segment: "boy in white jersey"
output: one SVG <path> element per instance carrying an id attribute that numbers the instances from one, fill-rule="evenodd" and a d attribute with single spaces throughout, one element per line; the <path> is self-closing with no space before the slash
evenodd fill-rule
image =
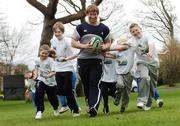
<path id="1" fill-rule="evenodd" d="M 116 74 L 117 78 L 116 89 L 114 103 L 114 104 L 118 106 L 122 96 L 121 110 L 120 108 L 120 111 L 121 113 L 125 112 L 125 110 L 128 105 L 129 101 L 129 97 L 131 89 L 133 78 L 131 74 L 131 70 L 133 66 L 134 60 L 134 54 L 136 47 L 136 45 L 134 43 L 128 42 L 126 40 L 122 40 L 117 43 L 119 44 L 115 46 L 117 47 L 119 45 L 123 46 L 127 46 L 124 51 L 120 50 L 112 54 L 112 58 L 114 58 L 116 59 L 115 66 Z"/>
<path id="2" fill-rule="evenodd" d="M 108 97 L 109 95 L 113 97 L 114 97 L 114 94 L 116 89 L 115 84 L 116 86 L 116 77 L 115 64 L 115 60 L 110 58 L 105 58 L 103 62 L 103 74 L 100 85 L 101 92 L 104 103 L 103 113 L 104 112 L 106 114 L 110 113 L 109 112 Z"/>
<path id="3" fill-rule="evenodd" d="M 151 97 L 153 96 L 155 89 L 157 85 L 158 72 L 159 66 L 159 62 L 157 53 L 154 42 L 153 37 L 148 34 L 143 33 L 141 28 L 140 27 L 137 23 L 132 23 L 129 28 L 129 30 L 132 36 L 131 40 L 132 42 L 137 44 L 136 55 L 135 64 L 137 65 L 137 69 L 135 73 L 138 73 L 140 78 L 139 88 L 137 102 L 137 107 L 145 110 L 149 110 L 151 107 L 152 102 Z"/>
<path id="4" fill-rule="evenodd" d="M 56 79 L 58 90 L 58 95 L 61 95 L 66 96 L 68 106 L 73 113 L 73 117 L 75 117 L 80 116 L 79 109 L 78 105 L 73 92 L 72 87 L 72 76 L 74 69 L 73 62 L 72 60 L 68 60 L 69 57 L 74 56 L 73 51 L 71 45 L 71 39 L 64 36 L 64 29 L 65 31 L 64 25 L 60 22 L 56 22 L 53 26 L 52 30 L 53 30 L 55 36 L 52 40 L 51 38 L 51 46 L 56 52 L 57 57 L 55 59 L 55 63 Z"/>
<path id="5" fill-rule="evenodd" d="M 48 45 L 42 45 L 40 48 L 40 57 L 39 59 L 35 61 L 35 73 L 37 76 L 37 82 L 35 86 L 36 89 L 35 94 L 35 103 L 37 108 L 37 112 L 35 118 L 36 119 L 40 119 L 42 118 L 42 114 L 44 111 L 44 98 L 45 92 L 46 92 L 48 99 L 52 106 L 54 110 L 54 116 L 58 116 L 59 114 L 58 106 L 59 106 L 57 95 L 57 85 L 55 79 L 55 73 L 54 62 L 52 58 L 48 57 L 49 55 L 49 51 L 50 49 Z"/>

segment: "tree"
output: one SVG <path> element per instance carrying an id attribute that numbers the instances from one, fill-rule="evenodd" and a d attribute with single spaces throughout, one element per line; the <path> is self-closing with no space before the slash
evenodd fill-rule
<path id="1" fill-rule="evenodd" d="M 8 26 L 5 20 L 6 20 L 6 18 L 2 18 L 2 20 L 0 20 L 4 23 L 0 23 L 0 62 L 3 62 L 6 66 L 6 74 L 11 74 L 11 69 L 13 62 L 15 56 L 18 48 L 23 41 L 25 37 L 25 33 L 22 29 L 22 31 L 20 31 L 14 28 L 10 28 L 10 26 Z M 10 31 L 11 30 L 13 31 Z"/>
<path id="2" fill-rule="evenodd" d="M 177 18 L 175 13 L 174 12 L 174 8 L 171 4 L 169 0 L 140 0 L 147 9 L 147 10 L 138 12 L 138 15 L 141 15 L 142 21 L 142 25 L 143 25 L 149 28 L 149 30 L 154 31 L 154 37 L 165 44 L 166 47 L 167 45 L 167 40 L 174 40 L 175 38 L 175 34 L 174 36 L 175 30 L 175 26 L 177 26 L 176 22 Z"/>
<path id="3" fill-rule="evenodd" d="M 86 0 L 80 0 L 81 8 L 77 6 L 78 5 L 74 3 L 73 0 L 64 0 L 65 2 L 75 8 L 79 8 L 78 9 L 75 14 L 70 14 L 56 19 L 55 17 L 56 11 L 57 13 L 57 8 L 59 0 L 49 0 L 48 4 L 46 6 L 40 2 L 36 0 L 27 0 L 27 2 L 38 10 L 43 14 L 44 18 L 43 23 L 43 27 L 41 35 L 40 45 L 45 44 L 51 45 L 50 44 L 50 39 L 52 38 L 53 34 L 52 27 L 55 22 L 59 21 L 65 24 L 67 23 L 71 23 L 71 22 L 79 19 L 83 19 L 85 16 L 85 12 L 84 14 L 85 9 L 86 5 L 85 7 Z M 98 5 L 104 0 L 95 0 L 94 4 Z M 60 1 L 60 5 L 62 2 L 64 1 Z"/>
<path id="4" fill-rule="evenodd" d="M 177 22 L 176 24 L 177 19 L 176 15 L 174 11 L 174 7 L 171 4 L 169 0 L 140 0 L 146 8 L 145 10 L 139 12 L 138 15 L 140 15 L 143 20 L 141 21 L 143 26 L 147 27 L 147 29 L 153 33 L 155 34 L 153 36 L 158 40 L 163 43 L 163 50 L 169 53 L 164 54 L 160 56 L 161 60 L 160 76 L 161 74 L 164 82 L 170 85 L 172 85 L 176 82 L 178 81 L 180 70 L 179 69 L 179 61 L 180 63 L 179 50 L 180 48 L 176 39 L 175 38 L 175 29 L 178 28 Z"/>
<path id="5" fill-rule="evenodd" d="M 17 64 L 15 67 L 15 75 L 20 74 L 22 75 L 23 74 L 28 71 L 29 71 L 28 66 L 24 64 Z"/>
<path id="6" fill-rule="evenodd" d="M 170 86 L 175 86 L 175 83 L 180 82 L 180 69 L 179 65 L 180 61 L 180 44 L 177 42 L 173 40 L 170 41 L 172 42 L 168 42 L 169 44 L 167 46 L 168 51 L 166 51 L 166 53 L 162 55 L 161 56 L 161 61 L 162 59 L 161 65 L 160 72 L 161 76 L 162 74 L 163 82 L 169 85 Z"/>

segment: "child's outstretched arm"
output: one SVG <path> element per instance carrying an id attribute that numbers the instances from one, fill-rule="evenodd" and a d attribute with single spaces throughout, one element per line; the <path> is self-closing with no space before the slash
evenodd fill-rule
<path id="1" fill-rule="evenodd" d="M 121 41 L 123 40 L 119 41 L 121 40 L 117 41 L 117 44 L 113 45 L 110 47 L 110 51 L 122 51 L 128 49 L 129 45 L 128 45 L 127 41 Z"/>
<path id="2" fill-rule="evenodd" d="M 63 62 L 68 60 L 72 60 L 78 57 L 79 54 L 77 54 L 64 58 L 65 59 L 61 61 Z"/>
<path id="3" fill-rule="evenodd" d="M 104 54 L 103 52 L 103 56 L 106 58 L 110 58 L 115 59 L 117 57 L 115 55 L 109 52 L 105 52 Z"/>
<path id="4" fill-rule="evenodd" d="M 128 45 L 122 45 L 118 44 L 115 46 L 110 48 L 110 51 L 122 51 L 128 49 Z"/>
<path id="5" fill-rule="evenodd" d="M 55 75 L 57 73 L 55 71 L 51 71 L 51 72 L 47 74 L 48 75 L 43 78 L 47 79 Z"/>

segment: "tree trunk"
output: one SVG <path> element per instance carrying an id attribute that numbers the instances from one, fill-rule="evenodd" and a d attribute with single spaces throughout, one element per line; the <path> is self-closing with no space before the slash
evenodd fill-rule
<path id="1" fill-rule="evenodd" d="M 50 39 L 52 38 L 53 34 L 52 28 L 52 24 L 50 23 L 52 19 L 46 18 L 44 18 L 43 27 L 41 36 L 40 45 L 46 44 L 50 45 Z"/>
<path id="2" fill-rule="evenodd" d="M 80 11 L 75 14 L 68 15 L 57 19 L 55 19 L 55 15 L 57 10 L 57 7 L 59 0 L 49 0 L 47 7 L 43 5 L 40 1 L 34 0 L 26 0 L 26 1 L 38 10 L 44 15 L 44 19 L 42 32 L 41 34 L 40 47 L 42 44 L 46 44 L 50 45 L 50 41 L 53 36 L 52 26 L 53 26 L 55 22 L 60 21 L 65 24 L 77 20 L 81 19 L 81 21 L 84 21 L 85 13 L 84 13 L 86 2 L 87 1 L 82 0 L 81 3 L 82 7 Z M 93 2 L 97 5 L 98 5 L 104 0 L 96 0 Z"/>

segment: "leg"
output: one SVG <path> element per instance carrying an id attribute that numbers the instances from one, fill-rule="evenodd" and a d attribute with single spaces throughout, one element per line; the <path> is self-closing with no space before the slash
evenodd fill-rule
<path id="1" fill-rule="evenodd" d="M 110 96 L 114 98 L 115 96 L 116 86 L 116 82 L 112 82 L 108 87 L 109 87 L 108 94 Z"/>
<path id="2" fill-rule="evenodd" d="M 59 109 L 59 113 L 63 113 L 69 110 L 67 103 L 66 96 L 61 95 L 59 96 L 58 97 L 61 103 L 61 107 L 62 106 L 60 110 Z"/>
<path id="3" fill-rule="evenodd" d="M 46 89 L 45 87 L 46 91 L 46 93 L 49 101 L 54 110 L 54 116 L 58 116 L 59 114 L 59 110 L 58 109 L 59 103 L 57 95 L 57 87 L 55 86 L 51 87 L 46 85 Z"/>
<path id="4" fill-rule="evenodd" d="M 58 109 L 59 103 L 57 96 L 57 88 L 55 85 L 54 87 L 46 86 L 46 91 L 48 99 L 52 106 L 54 110 Z"/>
<path id="5" fill-rule="evenodd" d="M 108 99 L 108 84 L 105 82 L 103 82 L 101 81 L 100 87 L 102 95 L 102 96 L 104 102 L 104 106 L 103 111 L 105 114 L 109 113 Z M 109 83 L 109 85 L 110 85 L 110 84 Z"/>
<path id="6" fill-rule="evenodd" d="M 37 108 L 37 112 L 35 118 L 36 119 L 41 119 L 42 118 L 42 114 L 44 111 L 44 102 L 45 88 L 44 89 L 45 84 L 43 82 L 39 81 L 37 81 L 36 84 L 35 89 L 36 87 L 35 98 L 35 104 Z"/>
<path id="7" fill-rule="evenodd" d="M 159 73 L 158 68 L 154 67 L 150 67 L 150 75 L 151 81 L 150 79 L 151 89 L 151 94 L 152 96 L 156 101 L 158 107 L 162 107 L 163 105 L 163 100 L 160 99 L 160 96 L 157 90 L 157 86 L 158 74 Z"/>
<path id="8" fill-rule="evenodd" d="M 44 110 L 44 99 L 45 91 L 44 86 L 45 84 L 43 82 L 39 81 L 37 81 L 36 85 L 35 100 L 35 104 L 37 108 L 37 113 L 39 111 L 43 112 Z"/>
<path id="9" fill-rule="evenodd" d="M 85 101 L 88 108 L 89 108 L 88 98 L 89 96 L 89 72 L 88 61 L 86 60 L 78 59 L 78 71 L 82 82 L 85 96 Z"/>
<path id="10" fill-rule="evenodd" d="M 96 60 L 91 60 L 90 64 L 91 66 L 89 79 L 89 99 L 88 97 L 89 101 L 90 111 L 90 116 L 93 117 L 97 115 L 97 111 L 99 106 L 100 98 L 100 96 L 101 92 L 99 87 L 101 79 L 102 73 L 102 60 L 98 59 L 94 59 Z"/>
<path id="11" fill-rule="evenodd" d="M 35 92 L 32 92 L 32 103 L 35 109 L 35 112 L 37 112 L 37 108 L 35 104 Z"/>
<path id="12" fill-rule="evenodd" d="M 72 90 L 72 72 L 64 72 L 62 73 L 63 75 L 64 80 L 63 87 L 65 88 L 63 88 L 65 95 L 67 99 L 67 103 L 70 109 L 73 110 L 73 113 L 79 113 L 79 109 L 76 103 L 76 102 L 74 94 Z"/>
<path id="13" fill-rule="evenodd" d="M 116 89 L 114 103 L 114 105 L 118 106 L 120 102 L 121 97 L 123 92 L 124 86 L 123 78 L 122 75 L 117 75 L 117 78 Z"/>
<path id="14" fill-rule="evenodd" d="M 75 71 L 73 71 L 72 76 L 72 88 L 76 102 L 76 103 L 78 107 L 79 108 L 80 108 L 78 102 L 77 103 L 76 92 L 76 84 L 77 76 Z"/>
<path id="15" fill-rule="evenodd" d="M 124 85 L 122 100 L 121 108 L 120 112 L 123 113 L 128 105 L 129 104 L 129 100 L 131 89 L 133 78 L 130 73 L 129 73 L 125 75 L 121 75 L 123 76 L 123 80 L 125 87 Z"/>
<path id="16" fill-rule="evenodd" d="M 66 96 L 61 95 L 60 94 L 59 99 L 61 103 L 61 106 L 64 107 L 68 106 L 67 105 Z"/>
<path id="17" fill-rule="evenodd" d="M 140 76 L 141 80 L 138 86 L 139 86 L 139 89 L 137 101 L 137 107 L 139 108 L 143 108 L 144 105 L 147 105 L 148 102 L 149 106 L 151 106 L 152 100 L 151 102 L 150 89 L 150 82 L 149 69 L 144 64 L 140 64 L 137 66 L 137 70 L 140 72 Z"/>
<path id="18" fill-rule="evenodd" d="M 160 99 L 160 96 L 157 90 L 157 88 L 155 88 L 154 94 L 154 98 L 155 100 Z"/>

